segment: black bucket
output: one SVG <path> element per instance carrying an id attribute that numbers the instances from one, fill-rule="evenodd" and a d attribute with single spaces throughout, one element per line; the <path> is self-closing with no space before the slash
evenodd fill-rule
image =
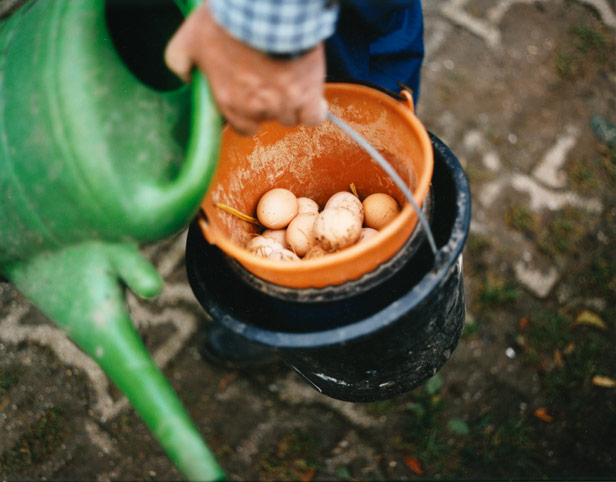
<path id="1" fill-rule="evenodd" d="M 333 398 L 355 402 L 385 400 L 413 389 L 435 374 L 450 357 L 461 336 L 465 319 L 465 304 L 462 270 L 462 250 L 469 231 L 471 202 L 468 183 L 459 161 L 441 140 L 430 134 L 434 152 L 434 169 L 430 197 L 425 208 L 438 250 L 438 263 L 418 224 L 414 234 L 394 257 L 372 272 L 342 285 L 316 289 L 298 289 L 282 287 L 257 278 L 231 258 L 205 240 L 197 223 L 190 225 L 187 242 L 186 259 L 188 279 L 195 295 L 207 313 L 228 330 L 250 341 L 269 347 L 320 392 Z"/>

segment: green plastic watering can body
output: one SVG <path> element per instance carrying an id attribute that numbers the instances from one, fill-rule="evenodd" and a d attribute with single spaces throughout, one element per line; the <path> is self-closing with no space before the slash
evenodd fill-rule
<path id="1" fill-rule="evenodd" d="M 199 142 L 208 146 L 197 155 L 187 156 L 187 147 L 180 137 L 189 116 L 192 92 L 189 86 L 164 94 L 140 83 L 120 59 L 107 29 L 104 0 L 42 1 L 32 0 L 0 26 L 0 45 L 3 52 L 0 65 L 0 185 L 4 198 L 0 211 L 0 264 L 17 259 L 24 259 L 44 249 L 53 249 L 88 239 L 116 241 L 152 241 L 169 235 L 184 227 L 195 213 L 206 189 L 215 164 L 220 120 L 214 108 L 203 109 L 209 98 L 201 99 L 200 125 Z M 205 90 L 197 96 L 210 96 Z"/>
<path id="2" fill-rule="evenodd" d="M 140 255 L 137 244 L 161 239 L 183 229 L 198 210 L 216 165 L 221 123 L 204 78 L 196 74 L 191 86 L 161 93 L 138 81 L 122 61 L 111 39 L 106 16 L 108 6 L 104 0 L 30 0 L 16 14 L 0 23 L 0 193 L 0 272 L 92 357 L 127 396 L 180 471 L 192 480 L 213 480 L 225 476 L 172 389 L 147 352 L 131 322 L 123 295 L 126 286 L 142 297 L 152 297 L 162 290 L 162 280 L 154 268 Z M 199 2 L 177 2 L 184 14 Z"/>

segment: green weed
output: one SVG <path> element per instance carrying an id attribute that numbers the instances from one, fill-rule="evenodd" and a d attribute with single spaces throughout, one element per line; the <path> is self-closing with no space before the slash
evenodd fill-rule
<path id="1" fill-rule="evenodd" d="M 402 445 L 405 451 L 412 454 L 424 463 L 431 464 L 434 470 L 441 466 L 445 461 L 447 453 L 447 445 L 443 435 L 445 431 L 443 427 L 444 423 L 443 419 L 444 401 L 439 393 L 443 383 L 442 377 L 437 374 L 426 382 L 421 389 L 412 392 L 412 400 L 403 407 L 407 415 L 404 420 L 402 441 Z"/>
<path id="2" fill-rule="evenodd" d="M 597 405 L 587 403 L 586 399 L 594 389 L 591 383 L 592 377 L 598 373 L 613 374 L 616 363 L 616 357 L 613 352 L 612 342 L 609 333 L 599 332 L 591 328 L 576 327 L 571 337 L 575 341 L 572 350 L 562 357 L 563 361 L 547 372 L 545 376 L 545 384 L 548 403 L 568 412 L 570 417 L 576 418 L 580 415 L 587 415 L 586 410 Z"/>
<path id="3" fill-rule="evenodd" d="M 572 35 L 574 36 L 577 49 L 582 52 L 585 53 L 592 51 L 603 51 L 608 46 L 608 42 L 602 32 L 592 26 L 585 24 L 580 24 L 572 28 Z"/>
<path id="4" fill-rule="evenodd" d="M 528 346 L 530 350 L 540 354 L 547 353 L 552 354 L 555 349 L 564 349 L 572 340 L 572 336 L 569 329 L 572 321 L 570 318 L 558 312 L 546 311 L 534 313 L 531 317 L 528 329 L 525 336 Z"/>
<path id="5" fill-rule="evenodd" d="M 545 253 L 553 257 L 568 255 L 577 250 L 580 242 L 586 234 L 586 214 L 581 210 L 571 206 L 563 209 L 555 214 L 549 222 L 546 228 L 539 233 L 537 237 L 537 244 L 539 249 Z"/>
<path id="6" fill-rule="evenodd" d="M 612 146 L 600 145 L 598 149 L 599 150 L 600 160 L 602 166 L 607 176 L 607 182 L 609 187 L 613 188 L 616 184 L 616 147 Z"/>
<path id="7" fill-rule="evenodd" d="M 468 238 L 465 250 L 466 249 L 471 257 L 480 257 L 485 251 L 491 247 L 491 242 L 490 238 L 472 233 L 471 233 Z"/>
<path id="8" fill-rule="evenodd" d="M 505 217 L 505 222 L 512 228 L 525 234 L 532 234 L 536 233 L 540 225 L 540 216 L 523 205 L 512 205 L 507 211 Z"/>
<path id="9" fill-rule="evenodd" d="M 346 467 L 340 467 L 337 471 L 336 475 L 339 479 L 344 480 L 354 480 L 348 468 Z"/>
<path id="10" fill-rule="evenodd" d="M 534 430 L 527 417 L 516 416 L 496 425 L 491 420 L 494 416 L 489 412 L 470 422 L 455 417 L 449 418 L 444 417 L 445 402 L 440 392 L 443 381 L 438 374 L 420 389 L 413 392 L 413 400 L 405 405 L 405 409 L 408 414 L 404 426 L 403 448 L 421 461 L 422 465 L 441 477 L 450 478 L 466 477 L 470 474 L 497 473 L 506 476 L 527 476 L 534 473 L 538 467 L 539 458 Z"/>
<path id="11" fill-rule="evenodd" d="M 571 163 L 567 170 L 568 172 L 568 177 L 572 183 L 576 191 L 593 194 L 600 190 L 605 179 L 602 170 L 601 161 L 596 159 L 592 160 L 583 159 L 577 162 Z"/>
<path id="12" fill-rule="evenodd" d="M 380 416 L 388 414 L 392 412 L 399 411 L 399 404 L 392 400 L 384 400 L 370 403 L 366 405 L 366 408 L 369 413 L 374 416 Z"/>
<path id="13" fill-rule="evenodd" d="M 41 463 L 45 458 L 56 450 L 61 444 L 63 439 L 62 422 L 61 418 L 62 414 L 62 409 L 57 407 L 52 407 L 45 412 L 42 417 L 32 424 L 27 431 L 17 442 L 13 447 L 0 455 L 0 473 L 7 474 L 18 472 L 32 465 Z"/>
<path id="14" fill-rule="evenodd" d="M 533 427 L 526 416 L 505 420 L 502 424 L 495 426 L 489 423 L 490 415 L 486 414 L 472 426 L 473 434 L 471 441 L 467 441 L 460 449 L 465 462 L 471 466 L 478 465 L 485 468 L 489 468 L 492 473 L 498 473 L 502 476 L 511 477 L 527 477 L 531 474 L 537 476 L 540 461 Z"/>
<path id="15" fill-rule="evenodd" d="M 613 43 L 608 36 L 604 34 L 601 27 L 587 24 L 578 24 L 570 28 L 569 37 L 563 40 L 563 44 L 557 48 L 554 60 L 554 66 L 558 74 L 562 79 L 572 81 L 589 75 L 598 68 L 604 66 L 605 62 L 614 62 L 613 53 Z"/>
<path id="16" fill-rule="evenodd" d="M 562 79 L 567 80 L 572 80 L 576 75 L 579 68 L 578 63 L 575 58 L 573 54 L 564 50 L 560 49 L 556 53 L 554 60 L 554 66 L 558 74 Z"/>
<path id="17" fill-rule="evenodd" d="M 591 384 L 594 375 L 599 374 L 614 376 L 616 365 L 616 354 L 613 349 L 614 338 L 612 329 L 602 330 L 589 326 L 573 325 L 574 318 L 558 312 L 545 312 L 533 316 L 524 335 L 528 361 L 539 364 L 538 368 L 543 374 L 543 383 L 547 404 L 551 413 L 558 414 L 561 419 L 566 420 L 574 432 L 587 433 L 589 424 L 594 420 L 601 419 L 599 430 L 604 430 L 606 426 L 616 426 L 616 417 L 606 412 L 597 418 L 596 407 L 603 405 L 611 399 Z"/>
<path id="18" fill-rule="evenodd" d="M 516 301 L 520 294 L 520 290 L 516 282 L 510 279 L 505 279 L 494 273 L 489 273 L 484 278 L 480 286 L 476 302 L 480 310 L 488 309 L 500 305 L 512 303 Z"/>
<path id="19" fill-rule="evenodd" d="M 315 470 L 319 459 L 320 448 L 315 440 L 304 430 L 293 430 L 282 438 L 277 445 L 271 448 L 262 455 L 258 462 L 258 469 L 261 475 L 264 480 L 299 480 L 307 474 Z"/>
<path id="20" fill-rule="evenodd" d="M 613 295 L 616 291 L 616 259 L 602 256 L 599 255 L 595 257 L 591 268 L 593 277 L 595 278 L 594 283 L 599 292 L 609 296 L 610 292 Z"/>
<path id="21" fill-rule="evenodd" d="M 4 371 L 0 375 L 0 396 L 18 384 L 20 376 L 23 370 L 20 366 L 10 366 Z"/>
<path id="22" fill-rule="evenodd" d="M 471 313 L 467 311 L 466 315 L 466 319 L 462 336 L 465 337 L 473 336 L 479 332 L 485 321 L 481 318 L 477 318 Z"/>

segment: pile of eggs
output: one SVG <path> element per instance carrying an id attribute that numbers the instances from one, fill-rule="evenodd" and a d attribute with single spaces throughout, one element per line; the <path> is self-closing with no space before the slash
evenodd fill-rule
<path id="1" fill-rule="evenodd" d="M 352 193 L 344 191 L 338 192 L 329 198 L 323 210 L 319 212 L 319 205 L 313 200 L 306 197 L 296 197 L 291 191 L 281 188 L 274 188 L 263 195 L 258 202 L 256 212 L 258 221 L 267 229 L 247 243 L 246 249 L 257 255 L 271 259 L 295 261 L 302 259 L 312 259 L 347 248 L 376 234 L 398 214 L 400 209 L 396 200 L 390 195 L 383 193 L 375 193 L 368 196 L 362 201 Z"/>

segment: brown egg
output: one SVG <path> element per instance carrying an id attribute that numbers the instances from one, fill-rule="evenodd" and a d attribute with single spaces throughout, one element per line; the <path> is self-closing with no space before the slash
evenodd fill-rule
<path id="1" fill-rule="evenodd" d="M 365 198 L 363 202 L 364 214 L 364 226 L 378 230 L 381 229 L 396 217 L 400 210 L 397 201 L 390 195 L 383 193 L 374 193 Z"/>
<path id="2" fill-rule="evenodd" d="M 284 249 L 282 245 L 277 241 L 273 239 L 262 236 L 256 236 L 247 243 L 246 249 L 252 253 L 263 257 L 267 257 L 275 251 L 278 251 Z"/>
<path id="3" fill-rule="evenodd" d="M 286 229 L 266 229 L 261 235 L 261 236 L 273 239 L 277 241 L 281 244 L 283 248 L 288 249 L 289 246 L 286 240 Z"/>
<path id="4" fill-rule="evenodd" d="M 343 207 L 355 213 L 360 217 L 361 222 L 363 222 L 364 216 L 363 207 L 361 202 L 354 194 L 345 191 L 341 191 L 336 193 L 330 197 L 326 204 L 324 210 L 333 207 Z"/>
<path id="5" fill-rule="evenodd" d="M 368 228 L 364 227 L 365 228 L 362 228 L 360 236 L 358 242 L 360 242 L 370 238 L 379 233 L 378 232 L 377 230 L 372 228 Z"/>
<path id="6" fill-rule="evenodd" d="M 333 251 L 344 248 L 353 244 L 358 240 L 361 233 L 362 225 L 360 218 L 354 212 L 342 207 L 334 207 L 323 210 L 317 217 L 314 227 L 316 239 L 326 251 Z"/>
<path id="7" fill-rule="evenodd" d="M 313 200 L 309 198 L 305 197 L 297 197 L 298 203 L 298 214 L 309 213 L 319 213 L 319 207 L 317 203 Z"/>
<path id="8" fill-rule="evenodd" d="M 285 261 L 300 261 L 300 258 L 296 254 L 291 251 L 287 249 L 281 249 L 271 253 L 267 258 L 269 259 Z"/>
<path id="9" fill-rule="evenodd" d="M 298 214 L 291 222 L 286 231 L 286 240 L 291 250 L 299 256 L 304 256 L 311 246 L 316 243 L 314 232 L 314 226 L 316 218 L 318 214 L 313 212 Z"/>
<path id="10" fill-rule="evenodd" d="M 302 259 L 307 260 L 321 257 L 325 255 L 330 254 L 331 253 L 325 250 L 324 250 L 322 246 L 318 243 L 316 243 L 308 250 Z"/>
<path id="11" fill-rule="evenodd" d="M 291 191 L 281 188 L 275 188 L 265 193 L 260 199 L 257 205 L 257 217 L 260 223 L 267 228 L 272 229 L 281 229 L 286 227 L 293 218 L 297 215 L 298 209 L 298 202 L 296 197 Z"/>

